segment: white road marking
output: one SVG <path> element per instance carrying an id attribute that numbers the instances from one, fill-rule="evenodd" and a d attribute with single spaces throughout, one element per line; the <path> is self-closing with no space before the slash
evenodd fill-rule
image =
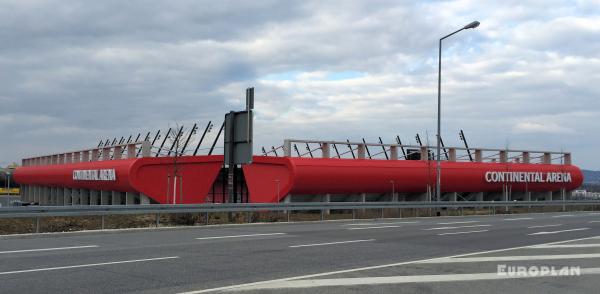
<path id="1" fill-rule="evenodd" d="M 245 287 L 287 281 L 313 278 L 332 275 L 349 273 L 377 269 L 422 263 L 428 261 L 438 260 L 450 258 L 456 258 L 484 254 L 496 253 L 520 249 L 529 248 L 533 246 L 559 244 L 600 238 L 600 236 L 596 236 L 594 237 L 590 237 L 566 240 L 562 241 L 514 247 L 492 250 L 475 252 L 450 256 L 433 258 L 428 259 L 400 262 L 366 267 L 356 268 L 313 274 L 268 280 L 219 287 L 185 292 L 178 293 L 180 294 L 197 294 L 228 290 L 232 290 Z"/>
<path id="2" fill-rule="evenodd" d="M 73 249 L 90 248 L 96 248 L 100 246 L 96 245 L 87 245 L 85 246 L 81 246 L 61 247 L 50 248 L 30 249 L 20 250 L 4 251 L 0 251 L 0 254 L 8 254 L 14 253 L 33 252 L 48 251 L 65 250 Z"/>
<path id="3" fill-rule="evenodd" d="M 422 229 L 426 231 L 433 230 L 443 230 L 454 229 L 465 228 L 482 227 L 488 227 L 492 225 L 467 225 L 465 226 L 457 226 L 441 227 L 437 227 L 425 229 Z"/>
<path id="4" fill-rule="evenodd" d="M 469 231 L 455 232 L 443 233 L 437 234 L 438 236 L 449 235 L 464 234 L 475 233 L 486 232 L 489 230 L 478 230 L 476 231 Z"/>
<path id="5" fill-rule="evenodd" d="M 600 223 L 600 221 L 591 221 L 588 223 Z"/>
<path id="6" fill-rule="evenodd" d="M 388 225 L 390 226 L 377 226 L 365 227 L 361 227 L 347 228 L 347 230 L 358 230 L 373 229 L 390 228 L 397 228 L 401 226 Z"/>
<path id="7" fill-rule="evenodd" d="M 600 244 L 562 244 L 558 245 L 541 245 L 532 247 L 532 248 L 537 249 L 545 249 L 564 248 L 589 248 L 600 247 Z"/>
<path id="8" fill-rule="evenodd" d="M 306 244 L 300 245 L 296 245 L 288 246 L 291 248 L 307 247 L 318 246 L 333 245 L 338 244 L 355 243 L 362 242 L 366 242 L 375 241 L 375 239 L 366 239 L 364 240 L 360 240 L 342 241 L 336 242 L 322 243 Z"/>
<path id="9" fill-rule="evenodd" d="M 571 217 L 575 216 L 571 214 L 572 215 L 561 215 L 551 216 L 554 218 L 570 217 Z"/>
<path id="10" fill-rule="evenodd" d="M 554 231 L 547 231 L 539 232 L 528 234 L 529 235 L 539 235 L 554 234 L 566 232 L 578 231 L 587 230 L 590 228 L 576 228 L 578 229 L 573 229 Z"/>
<path id="11" fill-rule="evenodd" d="M 46 271 L 77 268 L 90 267 L 119 264 L 131 263 L 144 262 L 161 260 L 172 259 L 176 259 L 180 256 L 172 256 L 170 257 L 165 257 L 153 258 L 133 260 L 129 260 L 110 262 L 87 264 L 67 266 L 56 267 L 44 268 L 21 270 L 2 272 L 0 272 L 0 275 L 4 275 L 33 272 Z"/>
<path id="12" fill-rule="evenodd" d="M 552 224 L 548 225 L 541 225 L 526 227 L 529 229 L 540 228 L 551 227 L 562 226 L 562 224 Z"/>
<path id="13" fill-rule="evenodd" d="M 388 284 L 419 283 L 444 282 L 472 281 L 491 280 L 517 279 L 528 278 L 561 277 L 557 274 L 537 275 L 500 275 L 496 272 L 492 273 L 453 274 L 435 275 L 428 275 L 392 276 L 376 277 L 354 278 L 320 279 L 300 280 L 280 281 L 266 284 L 254 285 L 233 289 L 231 291 L 239 291 L 279 289 L 324 287 L 339 286 L 377 285 Z M 595 275 L 600 274 L 600 268 L 583 268 L 580 272 L 581 275 Z"/>
<path id="14" fill-rule="evenodd" d="M 501 256 L 479 257 L 471 257 L 449 258 L 433 260 L 424 261 L 419 263 L 427 264 L 434 263 L 464 263 L 481 262 L 485 262 L 516 261 L 541 260 L 577 259 L 600 258 L 600 254 L 565 254 L 561 255 L 543 255 L 521 256 Z"/>
<path id="15" fill-rule="evenodd" d="M 511 221 L 526 220 L 531 220 L 534 218 L 530 218 L 526 217 L 524 218 L 514 218 L 502 219 L 505 221 Z"/>
<path id="16" fill-rule="evenodd" d="M 406 224 L 410 224 L 419 223 L 416 221 L 412 221 L 408 222 L 408 221 L 406 222 L 390 222 L 364 223 L 360 223 L 344 224 L 344 226 L 366 226 L 383 225 L 387 225 Z"/>
<path id="17" fill-rule="evenodd" d="M 472 223 L 481 222 L 479 221 L 459 221 L 455 222 L 446 222 L 436 223 L 439 225 L 444 225 L 457 224 L 461 224 Z"/>
<path id="18" fill-rule="evenodd" d="M 247 237 L 264 236 L 283 235 L 287 234 L 285 233 L 266 233 L 262 234 L 255 234 L 237 235 L 223 236 L 203 237 L 196 238 L 194 239 L 201 240 L 207 240 L 218 239 L 237 238 Z"/>

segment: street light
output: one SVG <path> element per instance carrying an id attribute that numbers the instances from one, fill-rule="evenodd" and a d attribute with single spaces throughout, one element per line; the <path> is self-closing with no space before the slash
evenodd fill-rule
<path id="1" fill-rule="evenodd" d="M 438 74 L 438 101 L 437 124 L 437 157 L 436 180 L 436 200 L 440 202 L 441 194 L 441 152 L 440 148 L 441 142 L 441 62 L 442 44 L 442 40 L 443 40 L 463 30 L 468 29 L 473 29 L 479 26 L 480 23 L 477 21 L 473 21 L 462 28 L 454 32 L 443 37 L 439 41 Z"/>

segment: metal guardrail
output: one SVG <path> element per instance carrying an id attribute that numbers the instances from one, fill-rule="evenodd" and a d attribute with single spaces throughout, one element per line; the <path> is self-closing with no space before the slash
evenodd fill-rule
<path id="1" fill-rule="evenodd" d="M 35 218 L 65 216 L 96 216 L 124 214 L 152 214 L 175 213 L 201 213 L 234 212 L 289 211 L 310 211 L 343 210 L 374 209 L 400 209 L 423 208 L 441 209 L 515 207 L 567 206 L 578 206 L 595 205 L 600 206 L 600 201 L 591 201 L 584 200 L 580 201 L 478 201 L 436 202 L 349 202 L 311 203 L 254 203 L 232 204 L 205 204 L 183 205 L 125 205 L 119 206 L 115 205 L 105 206 L 37 206 L 0 208 L 0 218 L 24 218 L 31 217 Z"/>

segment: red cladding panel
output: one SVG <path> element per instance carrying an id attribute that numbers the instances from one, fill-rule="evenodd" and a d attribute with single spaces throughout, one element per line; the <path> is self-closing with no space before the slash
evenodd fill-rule
<path id="1" fill-rule="evenodd" d="M 14 178 L 20 184 L 113 191 L 124 192 L 140 192 L 160 203 L 173 203 L 173 177 L 175 165 L 173 157 L 167 157 L 151 158 L 144 158 L 89 162 L 55 165 L 22 167 L 15 170 Z M 203 203 L 208 192 L 222 167 L 223 156 L 194 156 L 178 157 L 176 165 L 182 180 L 178 180 L 175 203 Z M 114 170 L 116 177 L 114 181 L 78 180 L 73 180 L 73 172 L 83 170 Z M 166 191 L 169 184 L 170 191 Z"/>
<path id="2" fill-rule="evenodd" d="M 254 202 L 271 202 L 277 199 L 276 181 L 280 180 L 280 199 L 287 194 L 320 194 L 389 193 L 393 183 L 395 191 L 409 193 L 424 193 L 428 185 L 435 188 L 435 162 L 403 160 L 392 161 L 388 160 L 323 159 L 319 158 L 289 158 L 255 157 L 253 164 L 244 168 L 250 194 L 250 199 Z M 513 192 L 524 191 L 556 191 L 561 189 L 572 190 L 580 186 L 584 178 L 579 168 L 571 165 L 509 164 L 462 162 L 442 162 L 442 191 L 447 192 L 501 192 L 503 183 L 486 182 L 486 172 L 535 172 L 545 174 L 550 173 L 570 173 L 571 182 L 532 182 L 528 183 L 518 182 L 509 183 Z"/>

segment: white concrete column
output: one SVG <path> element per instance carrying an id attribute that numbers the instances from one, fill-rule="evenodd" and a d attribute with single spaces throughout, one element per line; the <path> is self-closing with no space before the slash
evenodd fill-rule
<path id="1" fill-rule="evenodd" d="M 135 199 L 137 195 L 137 193 L 133 193 L 127 192 L 125 194 L 125 200 L 126 198 L 125 204 L 128 205 L 134 205 L 135 203 Z"/>
<path id="2" fill-rule="evenodd" d="M 123 199 L 122 192 L 112 191 L 112 195 L 111 204 L 114 205 L 122 205 L 123 203 Z"/>
<path id="3" fill-rule="evenodd" d="M 65 205 L 73 205 L 73 201 L 72 192 L 70 188 L 64 188 L 63 191 L 64 193 Z"/>
<path id="4" fill-rule="evenodd" d="M 127 158 L 135 158 L 136 156 L 136 145 L 134 144 L 130 144 L 128 145 L 127 146 Z"/>
<path id="5" fill-rule="evenodd" d="M 100 191 L 101 205 L 111 205 L 112 203 L 112 193 L 109 191 L 102 190 Z"/>
<path id="6" fill-rule="evenodd" d="M 90 205 L 90 203 L 89 190 L 85 189 L 81 189 L 79 190 L 80 196 L 80 204 L 83 205 Z"/>
<path id="7" fill-rule="evenodd" d="M 90 151 L 88 150 L 84 151 L 82 151 L 81 154 L 81 158 L 82 162 L 89 162 L 90 160 Z"/>
<path id="8" fill-rule="evenodd" d="M 449 195 L 449 201 L 454 202 L 458 201 L 457 200 L 457 192 L 452 192 L 448 193 Z"/>
<path id="9" fill-rule="evenodd" d="M 99 159 L 99 149 L 93 149 L 91 152 L 91 156 L 90 161 L 98 161 Z"/>
<path id="10" fill-rule="evenodd" d="M 142 144 L 142 157 L 150 157 L 151 155 L 151 146 L 150 142 L 146 141 L 145 140 Z"/>
<path id="11" fill-rule="evenodd" d="M 66 201 L 65 192 L 65 188 L 63 187 L 59 187 L 61 188 L 57 188 L 57 196 L 58 202 L 57 200 L 59 206 L 63 206 L 67 205 Z"/>
<path id="12" fill-rule="evenodd" d="M 423 160 L 429 160 L 428 148 L 426 147 L 421 147 L 420 150 L 420 159 Z"/>
<path id="13" fill-rule="evenodd" d="M 484 194 L 483 192 L 479 192 L 477 193 L 476 193 L 475 197 L 476 201 L 484 201 Z"/>
<path id="14" fill-rule="evenodd" d="M 102 160 L 105 161 L 110 160 L 110 154 L 111 148 L 109 147 L 105 147 L 107 148 L 103 148 L 102 153 Z"/>
<path id="15" fill-rule="evenodd" d="M 507 161 L 507 152 L 505 151 L 500 151 L 499 154 L 499 159 L 500 163 L 506 163 Z"/>
<path id="16" fill-rule="evenodd" d="M 551 164 L 551 154 L 546 152 L 546 153 L 543 154 L 543 158 L 542 163 L 547 164 Z"/>
<path id="17" fill-rule="evenodd" d="M 390 149 L 390 159 L 393 160 L 398 160 L 398 147 L 396 146 L 391 146 Z"/>
<path id="18" fill-rule="evenodd" d="M 330 158 L 330 144 L 328 143 L 322 143 L 321 145 L 322 157 L 325 158 Z"/>
<path id="19" fill-rule="evenodd" d="M 98 205 L 100 199 L 99 198 L 99 191 L 97 190 L 90 190 L 89 193 L 90 201 L 90 205 Z"/>
<path id="20" fill-rule="evenodd" d="M 147 196 L 143 194 L 140 194 L 140 204 L 143 205 L 148 205 L 152 202 L 150 202 L 150 198 Z"/>
<path id="21" fill-rule="evenodd" d="M 113 155 L 113 159 L 116 160 L 121 159 L 122 157 L 122 146 L 115 146 L 114 148 Z"/>
<path id="22" fill-rule="evenodd" d="M 483 161 L 482 150 L 475 150 L 475 161 L 477 162 L 481 162 Z"/>
<path id="23" fill-rule="evenodd" d="M 80 190 L 78 189 L 71 189 L 72 201 L 72 205 L 79 205 L 81 204 L 80 195 Z"/>
<path id="24" fill-rule="evenodd" d="M 453 162 L 457 160 L 456 153 L 456 149 L 454 148 L 449 148 L 448 151 L 448 159 L 449 161 L 453 161 Z"/>
<path id="25" fill-rule="evenodd" d="M 366 157 L 366 145 L 364 144 L 358 144 L 358 159 L 365 159 Z"/>

